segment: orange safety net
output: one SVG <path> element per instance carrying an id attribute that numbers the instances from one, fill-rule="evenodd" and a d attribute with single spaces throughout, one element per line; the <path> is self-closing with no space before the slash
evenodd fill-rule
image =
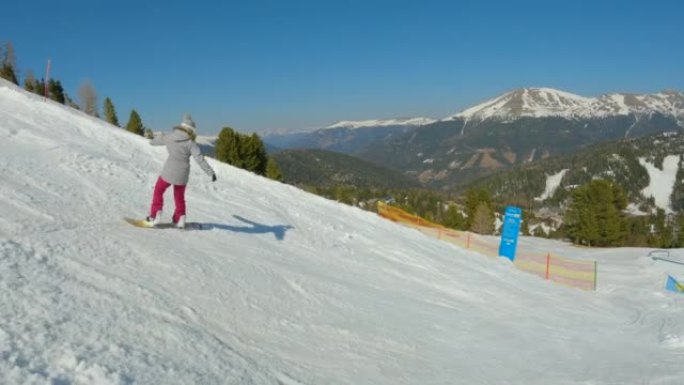
<path id="1" fill-rule="evenodd" d="M 533 253 L 529 254 L 518 247 L 514 264 L 518 268 L 559 284 L 592 291 L 596 289 L 597 265 L 595 261 L 573 259 L 548 253 L 541 255 Z M 378 202 L 378 214 L 383 217 L 416 229 L 429 236 L 440 239 L 466 249 L 476 251 L 484 255 L 494 257 L 498 256 L 498 245 L 492 240 L 473 233 L 454 230 L 426 220 L 418 216 L 410 214 L 401 209 Z"/>

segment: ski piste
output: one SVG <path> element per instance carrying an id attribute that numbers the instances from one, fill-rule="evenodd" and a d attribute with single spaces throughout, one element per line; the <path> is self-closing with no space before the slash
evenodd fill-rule
<path id="1" fill-rule="evenodd" d="M 194 222 L 185 223 L 185 227 L 181 228 L 172 223 L 161 223 L 156 225 L 156 226 L 144 219 L 139 219 L 127 217 L 122 218 L 130 224 L 136 227 L 142 228 L 153 229 L 166 229 L 189 230 L 202 230 L 204 226 L 200 223 Z"/>

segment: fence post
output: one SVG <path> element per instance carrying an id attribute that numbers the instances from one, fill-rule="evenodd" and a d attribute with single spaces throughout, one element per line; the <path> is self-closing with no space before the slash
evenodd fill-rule
<path id="1" fill-rule="evenodd" d="M 548 280 L 550 276 L 550 253 L 547 253 L 546 264 L 546 268 L 545 279 L 547 279 Z"/>
<path id="2" fill-rule="evenodd" d="M 467 232 L 467 243 L 466 248 L 469 249 L 470 247 L 470 241 L 471 233 L 469 232 Z"/>

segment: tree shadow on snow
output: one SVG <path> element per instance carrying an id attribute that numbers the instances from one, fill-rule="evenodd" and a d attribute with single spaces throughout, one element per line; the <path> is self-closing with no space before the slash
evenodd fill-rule
<path id="1" fill-rule="evenodd" d="M 202 228 L 207 230 L 216 229 L 228 231 L 252 234 L 262 234 L 273 233 L 277 240 L 283 240 L 285 235 L 286 231 L 294 227 L 290 225 L 281 225 L 271 226 L 260 224 L 237 215 L 233 215 L 233 217 L 249 225 L 250 226 L 236 226 L 224 224 L 210 223 L 202 223 Z"/>

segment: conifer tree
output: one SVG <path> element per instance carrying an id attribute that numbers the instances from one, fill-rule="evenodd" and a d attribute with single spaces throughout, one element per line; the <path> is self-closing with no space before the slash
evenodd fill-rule
<path id="1" fill-rule="evenodd" d="M 472 228 L 478 208 L 483 202 L 493 217 L 493 211 L 491 202 L 491 198 L 489 194 L 486 190 L 482 189 L 469 189 L 466 194 L 465 208 L 466 218 L 466 228 L 472 230 Z"/>
<path id="2" fill-rule="evenodd" d="M 119 125 L 118 118 L 116 114 L 115 108 L 110 98 L 106 97 L 104 101 L 104 106 L 103 108 L 105 120 L 111 124 L 112 124 L 118 127 Z"/>
<path id="3" fill-rule="evenodd" d="M 48 82 L 48 94 L 49 98 L 58 102 L 64 105 L 66 100 L 63 88 L 59 80 L 50 79 Z"/>
<path id="4" fill-rule="evenodd" d="M 466 223 L 465 219 L 460 211 L 456 205 L 449 205 L 449 206 L 444 216 L 443 225 L 455 229 L 462 230 L 466 229 Z"/>
<path id="5" fill-rule="evenodd" d="M 626 205 L 625 193 L 614 183 L 604 180 L 593 180 L 589 184 L 576 188 L 572 194 L 572 200 L 566 213 L 564 222 L 566 226 L 568 237 L 575 243 L 591 246 L 615 246 L 620 245 L 624 238 L 624 231 L 626 227 L 621 211 Z"/>
<path id="6" fill-rule="evenodd" d="M 228 163 L 234 166 L 245 169 L 260 175 L 266 175 L 267 171 L 268 159 L 263 142 L 256 133 L 250 136 L 240 134 L 229 127 L 224 127 L 219 134 L 216 143 L 215 154 L 217 160 Z"/>
<path id="7" fill-rule="evenodd" d="M 241 141 L 243 145 L 241 149 L 244 161 L 244 168 L 259 175 L 265 175 L 268 159 L 264 145 L 259 136 L 255 133 Z"/>
<path id="8" fill-rule="evenodd" d="M 242 168 L 242 163 L 240 158 L 240 154 L 238 149 L 240 145 L 240 139 L 237 133 L 231 127 L 224 127 L 220 132 L 216 142 L 215 152 L 217 160 Z"/>
<path id="9" fill-rule="evenodd" d="M 282 181 L 283 179 L 282 173 L 280 169 L 275 160 L 271 157 L 269 157 L 267 162 L 266 171 L 266 177 L 270 178 L 270 179 L 278 181 Z"/>
<path id="10" fill-rule="evenodd" d="M 135 134 L 143 136 L 145 132 L 145 128 L 143 124 L 140 116 L 137 111 L 133 109 L 130 114 L 129 120 L 126 126 L 126 130 Z"/>

